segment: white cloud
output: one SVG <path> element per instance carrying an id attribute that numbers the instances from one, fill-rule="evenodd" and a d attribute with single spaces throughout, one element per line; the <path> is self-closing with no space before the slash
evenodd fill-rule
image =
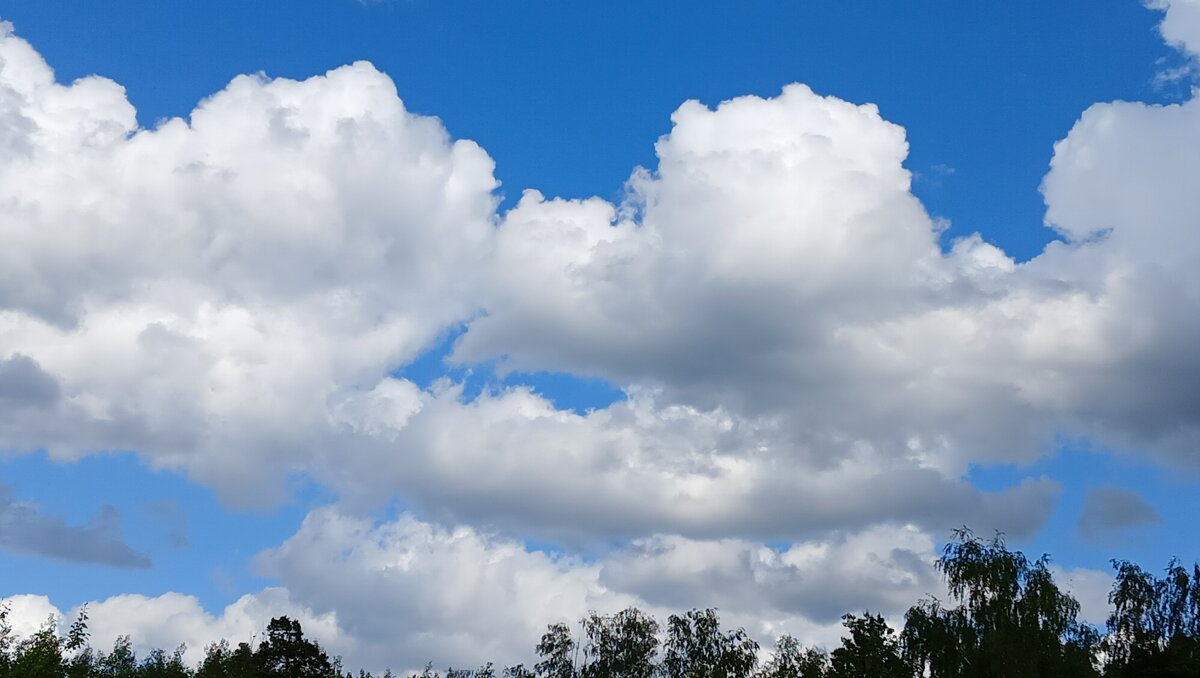
<path id="1" fill-rule="evenodd" d="M 1160 31 L 1167 42 L 1183 51 L 1190 53 L 1193 57 L 1200 56 L 1200 3 L 1196 0 L 1149 0 L 1146 4 L 1152 8 L 1164 11 L 1165 15 L 1160 27 Z"/>
<path id="2" fill-rule="evenodd" d="M 747 536 L 765 539 L 798 538 L 885 521 L 911 521 L 946 531 L 965 522 L 1027 534 L 1039 528 L 1057 493 L 1057 483 L 1038 478 L 1003 493 L 983 493 L 909 457 L 894 459 L 862 445 L 839 457 L 821 458 L 821 449 L 795 450 L 785 424 L 774 418 L 747 419 L 724 411 L 657 403 L 653 394 L 639 393 L 624 402 L 584 415 L 555 409 L 551 403 L 525 390 L 512 390 L 463 404 L 455 387 L 424 395 L 406 382 L 388 382 L 378 397 L 366 396 L 373 412 L 400 410 L 394 430 L 375 429 L 375 414 L 364 419 L 383 443 L 357 445 L 353 454 L 339 448 L 320 463 L 318 475 L 328 480 L 342 496 L 379 501 L 396 492 L 431 515 L 572 542 L 666 532 L 696 537 Z M 356 402 L 356 412 L 368 407 Z"/>
<path id="3" fill-rule="evenodd" d="M 465 666 L 491 661 L 510 663 L 535 661 L 534 648 L 548 622 L 575 622 L 590 609 L 607 614 L 634 604 L 664 620 L 666 615 L 698 606 L 719 606 L 726 627 L 743 626 L 768 647 L 778 634 L 791 633 L 807 643 L 835 643 L 842 627 L 830 605 L 861 606 L 897 617 L 920 595 L 941 590 L 933 570 L 933 538 L 908 526 L 838 535 L 830 541 L 806 541 L 779 553 L 747 541 L 702 541 L 656 537 L 593 560 L 529 550 L 517 542 L 465 527 L 441 528 L 406 515 L 378 524 L 329 507 L 311 512 L 295 535 L 257 558 L 259 569 L 284 585 L 242 597 L 216 616 L 205 611 L 193 597 L 172 593 L 156 597 L 123 595 L 88 604 L 94 647 L 109 647 L 118 633 L 128 633 L 139 651 L 187 643 L 189 661 L 197 661 L 206 645 L 220 638 L 251 642 L 271 617 L 286 613 L 300 619 L 309 635 L 352 667 L 414 669 L 428 661 Z M 21 596 L 9 600 L 18 629 L 27 633 L 58 611 L 43 597 Z M 735 583 L 737 590 L 714 590 L 713 583 Z"/>
<path id="4" fill-rule="evenodd" d="M 957 478 L 967 455 L 946 432 L 973 402 L 960 393 L 903 392 L 928 364 L 895 365 L 853 347 L 855 323 L 907 317 L 942 264 L 934 228 L 908 189 L 903 132 L 875 112 L 791 86 L 778 100 L 740 99 L 714 113 L 689 103 L 676 114 L 676 131 L 661 142 L 659 177 L 635 176 L 645 222 L 609 226 L 618 208 L 601 201 L 549 203 L 530 193 L 495 231 L 492 161 L 472 142 L 451 142 L 437 121 L 407 113 L 387 78 L 362 62 L 301 82 L 240 76 L 182 120 L 139 131 L 119 86 L 97 77 L 61 86 L 30 45 L 9 34 L 0 53 L 15 153 L 0 168 L 5 194 L 0 225 L 9 248 L 0 254 L 0 358 L 34 363 L 59 396 L 2 421 L 0 446 L 71 457 L 103 449 L 135 449 L 153 465 L 182 469 L 237 504 L 277 502 L 282 473 L 305 472 L 355 498 L 382 499 L 400 489 L 431 513 L 575 539 L 672 531 L 694 536 L 792 537 L 893 519 L 944 527 L 966 520 L 1026 533 L 1041 524 L 1055 487 L 1038 480 L 1007 495 L 982 495 Z M 388 375 L 456 323 L 480 313 L 459 350 L 466 356 L 491 330 L 544 343 L 511 347 L 497 339 L 472 357 L 511 353 L 514 364 L 602 373 L 636 392 L 645 380 L 655 391 L 583 418 L 517 390 L 463 405 L 452 386 L 430 395 Z M 993 248 L 971 240 L 952 257 L 964 276 L 984 280 L 1012 264 Z M 564 280 L 567 268 L 586 278 Z"/>
<path id="5" fill-rule="evenodd" d="M 19 449 L 46 447 L 58 458 L 113 448 L 138 450 L 155 464 L 186 469 L 236 502 L 278 499 L 261 486 L 280 470 L 301 470 L 328 425 L 330 402 L 408 362 L 450 325 L 474 313 L 472 272 L 487 250 L 494 208 L 492 161 L 475 143 L 450 140 L 438 121 L 406 112 L 389 79 L 364 62 L 301 82 L 242 76 L 198 107 L 187 121 L 173 118 L 153 130 L 135 130 L 133 110 L 119 85 L 95 76 L 61 86 L 36 51 L 6 29 L 0 39 L 0 127 L 7 132 L 0 168 L 0 301 L 0 360 L 22 354 L 59 382 L 62 399 L 9 430 L 0 446 Z"/>
<path id="6" fill-rule="evenodd" d="M 1053 564 L 1050 569 L 1059 587 L 1068 592 L 1080 603 L 1079 620 L 1104 629 L 1111 610 L 1107 597 L 1112 588 L 1114 578 L 1110 573 L 1086 568 L 1063 568 Z"/>

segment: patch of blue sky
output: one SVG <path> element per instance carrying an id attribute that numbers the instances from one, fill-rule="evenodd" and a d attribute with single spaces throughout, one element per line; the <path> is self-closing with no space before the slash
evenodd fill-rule
<path id="1" fill-rule="evenodd" d="M 410 363 L 395 372 L 394 376 L 407 379 L 423 389 L 429 389 L 442 378 L 463 386 L 463 398 L 469 402 L 484 392 L 497 392 L 514 387 L 526 387 L 551 402 L 556 408 L 585 414 L 590 410 L 602 409 L 627 397 L 624 391 L 606 380 L 598 377 L 583 377 L 561 372 L 537 371 L 533 372 L 511 371 L 499 372 L 494 362 L 459 364 L 450 360 L 454 345 L 467 328 L 459 327 L 449 333 Z"/>
<path id="2" fill-rule="evenodd" d="M 150 568 L 125 569 L 0 550 L 0 597 L 20 593 L 48 594 L 60 609 L 126 592 L 155 596 L 174 590 L 195 595 L 207 609 L 218 610 L 242 595 L 272 583 L 253 572 L 252 558 L 263 549 L 276 546 L 293 534 L 310 507 L 329 501 L 326 494 L 299 478 L 291 482 L 291 498 L 284 506 L 265 512 L 232 511 L 221 505 L 213 493 L 172 472 L 151 470 L 132 454 L 123 453 L 89 457 L 70 463 L 58 463 L 41 453 L 0 459 L 0 481 L 12 486 L 14 500 L 34 502 L 42 514 L 62 517 L 69 525 L 84 525 L 106 505 L 118 510 L 126 543 L 151 557 Z M 187 543 L 179 542 L 181 528 Z"/>
<path id="3" fill-rule="evenodd" d="M 1177 557 L 1187 563 L 1200 561 L 1200 542 L 1193 516 L 1200 515 L 1200 495 L 1195 491 L 1196 475 L 1173 468 L 1159 466 L 1144 457 L 1102 450 L 1083 442 L 1074 444 L 1065 443 L 1053 454 L 1025 467 L 1010 465 L 971 468 L 967 478 L 974 486 L 987 490 L 997 490 L 1015 486 L 1024 478 L 1046 476 L 1061 483 L 1061 491 L 1045 527 L 1031 538 L 1009 540 L 1031 556 L 1050 555 L 1053 561 L 1065 567 L 1085 567 L 1110 571 L 1109 561 L 1114 558 L 1133 560 L 1152 570 L 1164 567 L 1170 558 Z M 1114 487 L 1133 492 L 1158 512 L 1161 522 L 1122 530 L 1100 538 L 1086 538 L 1079 534 L 1078 521 L 1089 493 L 1097 489 Z"/>

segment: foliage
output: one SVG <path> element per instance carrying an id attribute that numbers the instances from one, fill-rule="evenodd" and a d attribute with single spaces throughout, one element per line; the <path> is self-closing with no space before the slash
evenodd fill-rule
<path id="1" fill-rule="evenodd" d="M 1173 559 L 1160 579 L 1153 576 L 1137 565 L 1126 561 L 1113 561 L 1117 574 L 1108 600 L 1114 608 L 1107 622 L 1108 633 L 1102 643 L 1112 676 L 1134 676 L 1151 678 L 1200 675 L 1200 565 L 1195 565 L 1190 572 Z"/>
<path id="2" fill-rule="evenodd" d="M 743 678 L 750 675 L 757 663 L 758 644 L 741 628 L 728 632 L 722 632 L 716 611 L 711 609 L 690 611 L 682 616 L 673 615 L 668 618 L 665 654 L 661 666 L 662 674 L 668 678 Z"/>
<path id="3" fill-rule="evenodd" d="M 843 619 L 849 635 L 843 639 L 843 645 L 832 652 L 830 668 L 826 675 L 836 678 L 856 678 L 868 676 L 879 678 L 903 678 L 914 674 L 902 654 L 898 637 L 880 615 L 866 614 L 860 617 L 847 614 Z"/>
<path id="4" fill-rule="evenodd" d="M 1056 587 L 1045 556 L 1031 563 L 1021 552 L 1008 550 L 1000 534 L 990 540 L 982 540 L 966 530 L 960 530 L 955 541 L 946 546 L 938 563 L 957 607 L 946 609 L 936 600 L 924 600 L 908 612 L 903 640 L 908 658 L 919 669 L 927 669 L 931 678 L 971 677 L 1065 677 L 1098 675 L 1093 663 L 1098 639 L 1093 629 L 1078 621 L 1079 603 Z"/>

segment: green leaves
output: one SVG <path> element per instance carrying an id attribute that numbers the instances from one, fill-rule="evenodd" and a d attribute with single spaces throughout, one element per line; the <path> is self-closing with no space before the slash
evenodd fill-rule
<path id="1" fill-rule="evenodd" d="M 660 668 L 662 675 L 668 678 L 743 678 L 750 675 L 757 663 L 758 644 L 741 628 L 727 632 L 722 632 L 716 611 L 712 609 L 690 611 L 681 616 L 673 615 L 668 618 L 665 654 Z"/>
<path id="2" fill-rule="evenodd" d="M 1077 620 L 1080 604 L 1054 584 L 1047 556 L 1031 562 L 1022 552 L 1009 550 L 1000 534 L 985 541 L 964 528 L 955 532 L 955 540 L 948 544 L 937 564 L 945 579 L 952 599 L 958 605 L 948 609 L 935 599 L 920 602 L 908 612 L 902 639 L 906 655 L 919 676 L 926 671 L 933 678 L 981 677 L 1026 678 L 1099 675 L 1094 667 L 1095 633 Z"/>
<path id="3" fill-rule="evenodd" d="M 1190 572 L 1173 559 L 1160 579 L 1135 564 L 1125 561 L 1113 561 L 1116 577 L 1109 601 L 1114 608 L 1107 622 L 1108 633 L 1101 645 L 1108 659 L 1107 676 L 1200 676 L 1200 565 L 1195 565 Z"/>

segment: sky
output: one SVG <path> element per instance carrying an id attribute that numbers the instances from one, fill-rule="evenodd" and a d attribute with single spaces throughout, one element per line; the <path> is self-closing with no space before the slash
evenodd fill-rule
<path id="1" fill-rule="evenodd" d="M 842 613 L 867 609 L 898 619 L 922 595 L 945 595 L 933 561 L 955 527 L 965 526 L 1051 560 L 1090 622 L 1103 624 L 1112 557 L 1159 569 L 1172 557 L 1200 561 L 1200 356 L 1200 102 L 1200 0 L 956 3 L 378 0 L 54 3 L 10 0 L 0 4 L 0 447 L 0 592 L 21 632 L 87 604 L 98 646 L 128 632 L 138 648 L 187 646 L 194 660 L 213 639 L 250 640 L 273 615 L 289 614 L 349 665 L 372 669 L 526 661 L 546 624 L 633 605 L 657 614 L 710 606 L 763 641 L 788 632 L 807 644 L 836 642 Z"/>

